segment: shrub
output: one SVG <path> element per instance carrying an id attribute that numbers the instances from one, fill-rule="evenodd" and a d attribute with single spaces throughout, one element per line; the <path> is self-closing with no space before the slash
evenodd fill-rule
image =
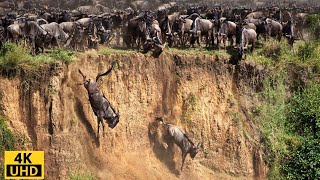
<path id="1" fill-rule="evenodd" d="M 305 179 L 319 179 L 320 175 L 320 140 L 318 139 L 309 138 L 305 138 L 300 146 L 297 147 L 297 149 L 292 151 L 292 152 L 287 159 L 286 163 L 283 167 L 283 172 L 285 175 L 287 179 L 298 179 L 296 180 Z"/>
<path id="2" fill-rule="evenodd" d="M 305 45 L 299 46 L 297 54 L 299 58 L 302 62 L 319 61 L 320 53 L 320 43 L 316 41 L 311 41 L 313 42 L 307 42 L 304 44 Z"/>
<path id="3" fill-rule="evenodd" d="M 303 136 L 312 136 L 315 138 L 320 138 L 318 134 L 320 130 L 320 82 L 314 82 L 309 85 L 301 92 L 297 92 L 291 99 L 289 103 L 288 110 L 288 119 L 287 126 L 291 127 L 291 131 Z"/>
<path id="4" fill-rule="evenodd" d="M 52 50 L 48 53 L 42 53 L 38 55 L 34 56 L 32 56 L 27 48 L 20 46 L 18 46 L 12 43 L 6 42 L 3 47 L 0 51 L 0 69 L 5 70 L 18 70 L 23 69 L 27 70 L 29 69 L 33 70 L 38 68 L 46 64 L 53 63 L 60 61 L 67 62 L 71 62 L 75 60 L 74 53 L 74 52 L 68 50 L 58 49 Z"/>
<path id="5" fill-rule="evenodd" d="M 320 35 L 318 33 L 320 26 L 320 15 L 318 14 L 309 14 L 311 15 L 307 15 L 306 19 L 307 25 L 307 29 L 317 38 L 319 37 L 316 37 Z"/>
<path id="6" fill-rule="evenodd" d="M 14 134 L 9 130 L 6 123 L 7 123 L 7 118 L 0 116 L 0 154 L 4 154 L 2 153 L 6 150 L 14 150 L 15 148 L 15 142 L 16 142 Z"/>
<path id="7" fill-rule="evenodd" d="M 1 69 L 12 70 L 18 70 L 22 68 L 27 66 L 31 61 L 31 57 L 27 51 L 27 49 L 22 47 L 23 46 L 16 46 L 15 44 L 9 43 L 5 43 L 2 48 L 0 52 L 0 67 Z"/>
<path id="8" fill-rule="evenodd" d="M 74 54 L 75 53 L 69 50 L 59 49 L 54 50 L 52 53 L 51 53 L 48 55 L 56 60 L 60 60 L 66 62 L 71 62 L 75 60 L 74 56 L 73 56 Z"/>

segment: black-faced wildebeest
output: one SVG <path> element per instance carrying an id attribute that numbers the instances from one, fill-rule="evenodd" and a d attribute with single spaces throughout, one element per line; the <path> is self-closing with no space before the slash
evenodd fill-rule
<path id="1" fill-rule="evenodd" d="M 288 44 L 291 46 L 293 46 L 295 38 L 295 29 L 294 24 L 290 21 L 289 21 L 285 24 L 284 24 L 282 32 L 284 36 L 285 36 L 288 41 Z"/>
<path id="2" fill-rule="evenodd" d="M 83 38 L 84 34 L 84 30 L 78 22 L 63 22 L 58 25 L 62 28 L 62 30 L 68 34 L 71 39 L 71 42 L 69 44 L 69 48 L 73 49 L 74 50 L 80 50 L 80 43 Z M 68 47 L 68 44 L 67 45 Z"/>
<path id="3" fill-rule="evenodd" d="M 212 22 L 211 21 L 206 19 L 202 19 L 199 17 L 195 19 L 193 23 L 193 28 L 190 30 L 191 36 L 192 34 L 190 44 L 193 45 L 196 40 L 198 44 L 200 47 L 200 40 L 204 35 L 206 38 L 206 45 L 207 47 L 210 46 L 210 42 L 211 40 L 213 46 L 213 30 L 214 26 Z"/>
<path id="4" fill-rule="evenodd" d="M 174 36 L 174 30 L 173 25 L 174 27 L 175 22 L 179 17 L 180 16 L 180 12 L 175 12 L 167 16 L 161 21 L 159 21 L 160 23 L 160 27 L 162 31 L 162 37 L 163 42 L 168 42 L 169 47 L 172 47 L 173 44 L 175 39 Z"/>
<path id="5" fill-rule="evenodd" d="M 42 18 L 38 19 L 36 21 L 38 25 L 47 24 L 48 24 L 48 21 Z"/>
<path id="6" fill-rule="evenodd" d="M 103 120 L 107 120 L 105 121 L 107 122 L 109 127 L 113 129 L 118 124 L 120 116 L 118 112 L 115 111 L 115 110 L 107 99 L 100 91 L 97 85 L 97 81 L 98 81 L 100 77 L 107 75 L 112 71 L 113 67 L 113 65 L 109 70 L 104 73 L 100 74 L 98 74 L 95 81 L 90 79 L 86 79 L 86 76 L 82 73 L 80 69 L 79 68 L 79 73 L 82 75 L 84 83 L 83 82 L 85 89 L 86 87 L 89 96 L 89 100 L 93 111 L 94 113 L 97 117 L 98 124 L 97 137 L 99 137 L 99 133 L 100 123 L 102 124 L 103 132 L 103 137 L 104 135 L 104 124 Z"/>
<path id="7" fill-rule="evenodd" d="M 257 12 L 252 12 L 247 15 L 246 18 L 251 19 L 258 19 L 266 16 L 264 15 L 267 14 L 261 11 L 255 11 Z"/>
<path id="8" fill-rule="evenodd" d="M 177 23 L 176 21 L 177 26 L 177 30 L 176 30 L 178 34 L 180 41 L 180 45 L 185 46 L 186 46 L 187 39 L 188 41 L 189 39 L 189 34 L 192 27 L 193 21 L 193 20 L 186 18 L 184 18 L 180 17 L 177 21 L 176 19 Z"/>
<path id="9" fill-rule="evenodd" d="M 8 38 L 10 39 L 14 42 L 18 43 L 18 40 L 21 38 L 28 38 L 31 45 L 32 51 L 30 52 L 34 55 L 36 52 L 36 39 L 41 41 L 44 41 L 48 35 L 48 33 L 40 26 L 35 22 L 33 21 L 25 21 L 27 22 L 17 24 L 13 24 L 7 27 Z M 41 45 L 38 44 L 38 46 L 42 46 L 44 44 L 42 43 L 40 43 Z"/>
<path id="10" fill-rule="evenodd" d="M 254 50 L 257 39 L 256 40 L 257 35 L 254 29 L 249 29 L 242 27 L 240 31 L 240 33 L 238 33 L 239 43 L 238 54 L 239 52 L 239 59 L 242 59 L 242 56 L 244 52 L 248 49 L 248 45 L 251 45 L 251 53 Z"/>
<path id="11" fill-rule="evenodd" d="M 243 23 L 238 23 L 236 27 L 236 45 L 239 45 L 241 35 L 243 28 L 249 29 L 253 29 L 256 33 L 256 27 L 253 23 L 241 22 Z"/>
<path id="12" fill-rule="evenodd" d="M 165 47 L 165 44 L 164 46 L 162 45 L 161 36 L 161 30 L 159 26 L 159 24 L 157 20 L 153 20 L 152 24 L 148 31 L 145 43 L 143 45 L 143 53 L 147 53 L 149 51 L 153 49 L 154 50 L 153 55 L 156 58 L 160 56 L 160 55 L 163 51 Z"/>
<path id="13" fill-rule="evenodd" d="M 137 44 L 137 49 L 140 50 L 140 45 L 145 43 L 145 42 L 148 38 L 150 34 L 149 29 L 151 28 L 151 24 L 152 20 L 150 16 L 146 13 L 143 14 L 145 15 L 138 16 L 130 20 L 128 24 L 126 37 L 123 38 L 126 40 L 126 45 L 129 47 L 134 48 L 134 45 Z"/>
<path id="14" fill-rule="evenodd" d="M 174 143 L 181 149 L 182 153 L 182 160 L 181 171 L 182 171 L 184 164 L 186 158 L 189 153 L 191 155 L 189 156 L 193 159 L 194 159 L 198 152 L 200 147 L 202 146 L 202 143 L 198 143 L 197 147 L 192 141 L 191 141 L 187 135 L 184 130 L 183 130 L 179 127 L 169 123 L 164 122 L 163 117 L 157 117 L 156 120 L 159 121 L 165 125 L 166 127 L 167 133 L 171 141 L 173 140 Z"/>
<path id="15" fill-rule="evenodd" d="M 265 24 L 266 34 L 269 36 L 273 37 L 277 37 L 277 38 L 279 42 L 281 41 L 283 26 L 278 22 L 274 20 L 268 18 L 264 21 L 266 22 Z"/>
<path id="16" fill-rule="evenodd" d="M 248 24 L 251 23 L 252 23 L 256 26 L 257 40 L 259 39 L 259 35 L 262 34 L 264 38 L 265 41 L 266 39 L 266 25 L 265 27 L 266 22 L 262 19 L 258 19 L 248 18 L 250 19 L 245 19 L 244 22 Z"/>
<path id="17" fill-rule="evenodd" d="M 84 30 L 83 35 L 81 41 L 80 39 L 81 49 L 83 50 L 90 45 L 96 45 L 96 44 L 99 40 L 99 39 L 96 33 L 97 33 L 97 29 L 95 23 L 94 23 L 92 18 L 82 18 L 76 21 L 77 22 L 78 22 L 83 29 Z"/>
<path id="18" fill-rule="evenodd" d="M 217 34 L 217 44 L 220 49 L 220 45 L 221 41 L 222 40 L 224 44 L 224 49 L 226 49 L 226 44 L 227 38 L 228 38 L 230 42 L 230 46 L 233 46 L 233 41 L 234 43 L 233 37 L 237 36 L 236 35 L 236 24 L 234 22 L 228 21 L 223 21 L 221 25 Z"/>
<path id="19" fill-rule="evenodd" d="M 59 26 L 59 24 L 55 22 L 51 22 L 53 23 L 46 24 L 42 24 L 41 26 L 44 30 L 48 32 L 48 34 L 52 37 L 50 41 L 50 45 L 57 45 L 60 49 L 61 44 L 63 44 L 67 43 L 68 39 L 69 39 L 69 35 L 62 30 L 61 26 Z"/>

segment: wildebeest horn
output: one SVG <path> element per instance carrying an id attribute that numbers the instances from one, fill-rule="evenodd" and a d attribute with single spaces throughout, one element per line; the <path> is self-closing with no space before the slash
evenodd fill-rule
<path id="1" fill-rule="evenodd" d="M 86 76 L 84 75 L 80 69 L 78 69 L 79 73 L 82 75 L 84 82 L 86 80 Z"/>
<path id="2" fill-rule="evenodd" d="M 113 65 L 112 64 L 111 68 L 104 73 L 100 74 L 98 74 L 96 78 L 96 83 L 100 77 L 103 76 L 108 75 L 112 70 L 113 69 Z"/>

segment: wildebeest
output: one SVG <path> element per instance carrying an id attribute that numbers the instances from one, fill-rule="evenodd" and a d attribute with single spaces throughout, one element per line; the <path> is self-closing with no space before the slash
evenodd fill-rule
<path id="1" fill-rule="evenodd" d="M 190 31 L 192 35 L 191 41 L 190 44 L 193 44 L 196 39 L 198 44 L 200 47 L 200 43 L 199 41 L 201 38 L 201 36 L 205 36 L 206 38 L 206 46 L 209 46 L 209 42 L 212 41 L 212 46 L 213 44 L 213 24 L 210 20 L 204 19 L 199 18 L 201 17 L 197 17 L 194 21 L 193 27 Z"/>
<path id="2" fill-rule="evenodd" d="M 59 26 L 59 24 L 55 22 L 51 22 L 53 23 L 46 24 L 42 24 L 41 26 L 44 30 L 48 32 L 48 34 L 52 37 L 50 43 L 52 45 L 54 44 L 60 47 L 61 43 L 67 43 L 68 38 L 69 40 L 69 35 L 62 30 L 61 26 Z"/>
<path id="3" fill-rule="evenodd" d="M 265 22 L 266 22 L 265 27 L 267 35 L 273 37 L 277 37 L 278 41 L 281 41 L 282 33 L 283 26 L 278 22 L 274 20 L 267 18 Z"/>
<path id="4" fill-rule="evenodd" d="M 285 37 L 287 38 L 288 42 L 289 45 L 292 46 L 293 46 L 295 38 L 295 29 L 294 24 L 290 21 L 289 21 L 285 24 L 284 24 L 282 32 Z"/>
<path id="5" fill-rule="evenodd" d="M 178 25 L 177 30 L 178 35 L 180 40 L 180 44 L 184 46 L 186 45 L 186 42 L 189 38 L 189 33 L 192 27 L 193 21 L 191 19 L 185 18 L 181 18 L 181 17 L 177 20 L 176 20 Z"/>
<path id="6" fill-rule="evenodd" d="M 266 25 L 265 27 L 266 22 L 264 21 L 262 20 L 264 19 L 256 19 L 248 18 L 250 19 L 245 19 L 244 22 L 248 24 L 251 23 L 252 23 L 256 26 L 257 40 L 259 39 L 259 36 L 261 33 L 266 41 Z"/>
<path id="7" fill-rule="evenodd" d="M 239 39 L 239 59 L 242 59 L 242 56 L 245 50 L 246 51 L 248 48 L 249 43 L 251 46 L 251 53 L 254 50 L 256 41 L 257 34 L 256 34 L 255 30 L 251 29 L 249 29 L 242 27 L 239 34 L 238 33 Z"/>
<path id="8" fill-rule="evenodd" d="M 27 22 L 17 24 L 13 24 L 9 26 L 8 25 L 7 31 L 8 35 L 7 35 L 9 39 L 10 39 L 14 42 L 18 43 L 19 38 L 28 38 L 31 45 L 32 51 L 31 53 L 34 55 L 36 54 L 36 40 L 38 40 L 42 41 L 47 38 L 48 33 L 40 26 L 37 23 L 33 21 L 25 21 Z"/>
<path id="9" fill-rule="evenodd" d="M 261 11 L 256 11 L 258 12 L 252 12 L 247 15 L 246 18 L 251 19 L 258 19 L 264 17 L 265 17 L 265 13 Z"/>
<path id="10" fill-rule="evenodd" d="M 226 47 L 226 42 L 227 38 L 228 38 L 230 42 L 230 46 L 233 46 L 233 37 L 236 36 L 236 24 L 234 22 L 228 21 L 224 21 L 219 29 L 217 36 L 217 44 L 220 49 L 220 44 L 222 39 L 223 40 L 224 46 L 225 49 Z"/>
<path id="11" fill-rule="evenodd" d="M 90 79 L 86 79 L 86 76 L 82 73 L 80 69 L 79 68 L 79 72 L 82 76 L 84 81 L 84 86 L 87 90 L 89 96 L 89 100 L 93 111 L 96 116 L 97 116 L 98 126 L 97 137 L 99 137 L 99 133 L 100 123 L 102 124 L 103 132 L 103 137 L 104 135 L 104 124 L 103 120 L 105 119 L 108 124 L 109 127 L 113 129 L 118 124 L 120 116 L 118 112 L 115 111 L 115 110 L 107 99 L 100 91 L 97 85 L 97 81 L 98 81 L 100 77 L 108 75 L 112 70 L 113 66 L 111 68 L 104 73 L 96 75 L 96 80 L 94 81 Z"/>
<path id="12" fill-rule="evenodd" d="M 144 42 L 148 39 L 149 31 L 149 30 L 151 27 L 152 20 L 150 16 L 145 12 L 143 15 L 139 16 L 136 17 L 130 20 L 128 24 L 126 37 L 124 37 L 126 42 L 126 45 L 129 47 L 134 48 L 134 45 L 137 44 L 137 48 L 138 50 L 140 49 L 140 45 L 146 43 Z"/>
<path id="13" fill-rule="evenodd" d="M 200 147 L 201 145 L 202 147 L 202 143 L 198 143 L 197 147 L 192 141 L 191 141 L 187 135 L 184 130 L 183 130 L 179 127 L 169 123 L 164 122 L 163 117 L 157 117 L 156 120 L 159 121 L 165 125 L 167 129 L 167 132 L 170 137 L 171 141 L 172 139 L 176 145 L 181 149 L 182 153 L 182 160 L 181 171 L 182 171 L 185 160 L 185 159 L 189 153 L 190 155 L 190 156 L 193 160 L 197 154 Z"/>
<path id="14" fill-rule="evenodd" d="M 70 48 L 74 50 L 80 50 L 81 45 L 80 43 L 83 38 L 84 34 L 84 30 L 78 22 L 63 22 L 58 25 L 62 28 L 62 30 L 68 34 L 71 39 L 71 41 L 69 45 Z M 84 50 L 83 48 L 82 50 Z"/>

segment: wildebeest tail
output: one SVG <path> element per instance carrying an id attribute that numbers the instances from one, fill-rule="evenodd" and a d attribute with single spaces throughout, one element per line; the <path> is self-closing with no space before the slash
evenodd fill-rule
<path id="1" fill-rule="evenodd" d="M 107 75 L 112 71 L 113 67 L 113 64 L 110 69 L 105 72 L 106 73 L 98 74 L 98 76 L 96 78 L 96 83 L 100 77 L 103 76 Z"/>

